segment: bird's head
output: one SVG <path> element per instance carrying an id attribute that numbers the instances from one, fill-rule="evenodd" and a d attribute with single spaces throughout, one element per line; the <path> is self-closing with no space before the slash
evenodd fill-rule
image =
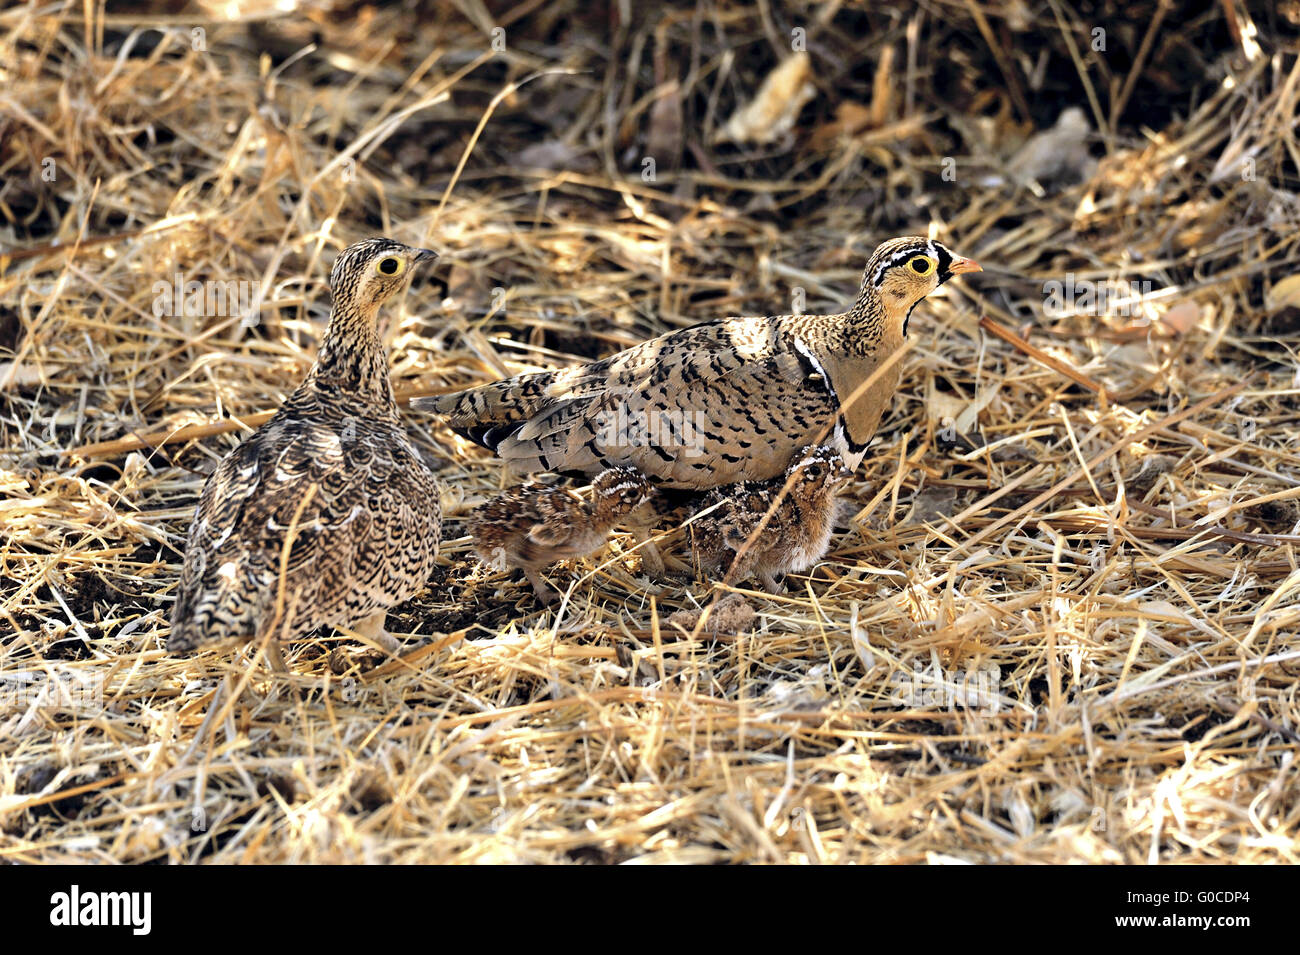
<path id="1" fill-rule="evenodd" d="M 597 511 L 604 516 L 621 517 L 629 514 L 656 494 L 654 486 L 640 470 L 625 466 L 614 466 L 600 473 L 591 483 Z"/>
<path id="2" fill-rule="evenodd" d="M 330 285 L 336 310 L 349 308 L 356 309 L 365 314 L 373 315 L 377 308 L 409 284 L 415 265 L 435 260 L 438 253 L 425 249 L 414 248 L 384 237 L 375 237 L 351 244 L 338 255 L 331 270 Z"/>
<path id="3" fill-rule="evenodd" d="M 831 447 L 811 445 L 803 448 L 794 456 L 787 471 L 787 480 L 810 490 L 822 488 L 835 489 L 848 482 L 852 476 L 852 471 L 847 467 L 840 454 Z"/>
<path id="4" fill-rule="evenodd" d="M 915 305 L 954 275 L 982 271 L 981 266 L 973 260 L 957 255 L 937 241 L 923 237 L 912 236 L 889 240 L 879 245 L 868 262 L 863 277 L 863 299 L 876 302 L 886 322 L 899 324 L 898 334 L 906 335 L 909 313 Z"/>

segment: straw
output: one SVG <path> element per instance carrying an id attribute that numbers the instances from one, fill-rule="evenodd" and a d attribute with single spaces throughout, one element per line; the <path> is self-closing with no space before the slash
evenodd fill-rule
<path id="1" fill-rule="evenodd" d="M 0 860 L 18 862 L 1148 862 L 1300 862 L 1296 737 L 1300 716 L 1296 307 L 1288 284 L 1300 264 L 1293 196 L 1300 71 L 1235 3 L 1161 31 L 1164 3 L 1102 3 L 1095 25 L 1066 5 L 951 3 L 910 12 L 871 5 L 680 5 L 599 16 L 566 1 L 526 5 L 499 25 L 478 5 L 226 4 L 189 19 L 55 0 L 0 12 Z M 357 641 L 329 631 L 286 647 L 287 677 L 252 664 L 258 646 L 172 657 L 164 649 L 186 533 L 206 474 L 293 390 L 312 362 L 328 310 L 327 269 L 345 244 L 378 232 L 439 250 L 440 264 L 391 307 L 393 381 L 403 400 L 605 355 L 671 329 L 723 315 L 843 310 L 853 299 L 869 251 L 892 235 L 929 232 L 982 265 L 915 309 L 900 389 L 848 493 L 848 513 L 826 560 L 779 595 L 671 574 L 691 563 L 682 532 L 659 540 L 671 572 L 649 581 L 632 536 L 549 575 L 568 597 L 560 618 L 534 604 L 527 583 L 476 565 L 464 530 L 467 511 L 503 485 L 499 462 L 424 413 L 403 414 L 442 487 L 445 538 L 429 589 L 389 615 L 389 629 L 411 636 L 406 658 L 356 654 Z M 802 24 L 815 88 L 788 132 L 762 143 L 716 143 L 715 134 L 755 96 Z M 260 291 L 258 307 L 186 315 L 164 306 L 175 278 Z M 1105 128 L 1043 165 L 1013 158 L 1071 105 Z M 731 594 L 739 632 L 669 623 Z"/>

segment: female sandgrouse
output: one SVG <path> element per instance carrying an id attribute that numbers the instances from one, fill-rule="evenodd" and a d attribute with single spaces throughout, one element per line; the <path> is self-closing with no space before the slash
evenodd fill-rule
<path id="1" fill-rule="evenodd" d="M 745 482 L 712 490 L 704 500 L 705 507 L 717 507 L 690 524 L 696 557 L 703 572 L 714 574 L 726 572 L 735 561 L 735 578 L 741 580 L 756 576 L 768 592 L 777 592 L 776 576 L 809 570 L 826 554 L 833 531 L 838 492 L 852 477 L 839 453 L 829 446 L 809 446 L 798 451 L 784 475 L 760 482 Z"/>
<path id="2" fill-rule="evenodd" d="M 644 475 L 629 467 L 614 467 L 601 472 L 592 483 L 590 503 L 568 488 L 533 484 L 511 489 L 476 508 L 469 517 L 469 530 L 475 551 L 485 564 L 497 570 L 521 567 L 542 603 L 552 603 L 558 594 L 544 583 L 537 572 L 552 563 L 589 554 L 603 546 L 615 525 L 647 501 L 655 491 Z"/>
<path id="3" fill-rule="evenodd" d="M 981 270 L 979 265 L 924 237 L 887 240 L 876 249 L 866 266 L 859 298 L 847 313 L 718 319 L 673 332 L 596 362 L 564 370 L 528 374 L 444 396 L 419 399 L 412 406 L 445 414 L 454 430 L 492 449 L 519 472 L 558 471 L 592 475 L 612 465 L 631 465 L 665 488 L 705 489 L 744 480 L 768 479 L 783 473 L 799 448 L 829 442 L 855 470 L 901 378 L 899 362 L 890 360 L 903 343 L 912 308 L 951 276 Z"/>
<path id="4" fill-rule="evenodd" d="M 400 424 L 382 341 L 386 326 L 379 307 L 408 284 L 414 266 L 437 256 L 381 237 L 350 245 L 335 259 L 330 278 L 334 309 L 316 361 L 303 382 L 273 417 L 222 460 L 204 486 L 189 535 L 168 643 L 169 651 L 187 651 L 215 641 L 268 638 L 272 665 L 284 667 L 276 642 L 298 638 L 320 626 L 345 626 L 393 648 L 397 643 L 383 631 L 385 611 L 421 590 L 433 566 L 441 527 L 438 486 Z"/>

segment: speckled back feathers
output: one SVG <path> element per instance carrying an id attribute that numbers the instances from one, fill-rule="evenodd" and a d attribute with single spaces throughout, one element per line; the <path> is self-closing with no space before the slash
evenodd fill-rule
<path id="1" fill-rule="evenodd" d="M 271 627 L 276 638 L 293 639 L 324 625 L 350 626 L 414 595 L 428 578 L 440 538 L 438 487 L 398 420 L 377 323 L 378 307 L 409 281 L 409 266 L 432 255 L 383 238 L 356 244 L 341 253 L 333 269 L 334 311 L 317 360 L 301 385 L 270 420 L 226 456 L 204 486 L 189 535 L 167 648 L 185 651 L 210 642 L 261 637 Z"/>
<path id="2" fill-rule="evenodd" d="M 856 467 L 896 387 L 901 369 L 888 361 L 902 343 L 910 310 L 950 275 L 979 268 L 926 237 L 906 237 L 882 243 L 868 261 L 858 301 L 846 313 L 718 319 L 667 334 L 609 357 L 580 367 L 520 376 L 450 395 L 416 400 L 412 405 L 446 414 L 453 428 L 493 449 L 517 472 L 595 473 L 614 465 L 631 465 L 668 488 L 705 489 L 742 480 L 764 480 L 782 473 L 800 446 L 825 443 L 835 447 L 851 467 Z"/>

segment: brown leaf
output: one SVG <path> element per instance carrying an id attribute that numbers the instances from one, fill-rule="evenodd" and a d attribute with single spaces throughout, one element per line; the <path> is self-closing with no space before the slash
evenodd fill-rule
<path id="1" fill-rule="evenodd" d="M 1184 335 L 1194 329 L 1200 317 L 1201 310 L 1199 305 L 1193 301 L 1184 301 L 1171 306 L 1159 319 L 1159 324 L 1176 336 Z"/>
<path id="2" fill-rule="evenodd" d="M 683 109 L 679 81 L 673 80 L 661 85 L 656 92 L 656 97 L 650 109 L 649 127 L 646 142 L 647 155 L 654 158 L 658 168 L 672 170 L 679 167 L 683 142 Z"/>
<path id="3" fill-rule="evenodd" d="M 755 96 L 747 105 L 736 111 L 713 137 L 713 142 L 753 143 L 762 144 L 770 143 L 784 136 L 793 125 L 804 104 L 815 95 L 815 88 L 810 81 L 811 69 L 810 58 L 806 52 L 799 52 L 786 59 L 769 73 Z"/>
<path id="4" fill-rule="evenodd" d="M 814 150 L 823 149 L 831 145 L 842 137 L 850 137 L 871 127 L 873 123 L 873 110 L 853 101 L 845 101 L 838 105 L 835 112 L 835 119 L 818 127 L 812 135 L 810 145 Z"/>
<path id="5" fill-rule="evenodd" d="M 1300 274 L 1295 274 L 1282 279 L 1274 284 L 1268 291 L 1265 298 L 1266 309 L 1269 314 L 1274 314 L 1288 307 L 1300 307 Z"/>

